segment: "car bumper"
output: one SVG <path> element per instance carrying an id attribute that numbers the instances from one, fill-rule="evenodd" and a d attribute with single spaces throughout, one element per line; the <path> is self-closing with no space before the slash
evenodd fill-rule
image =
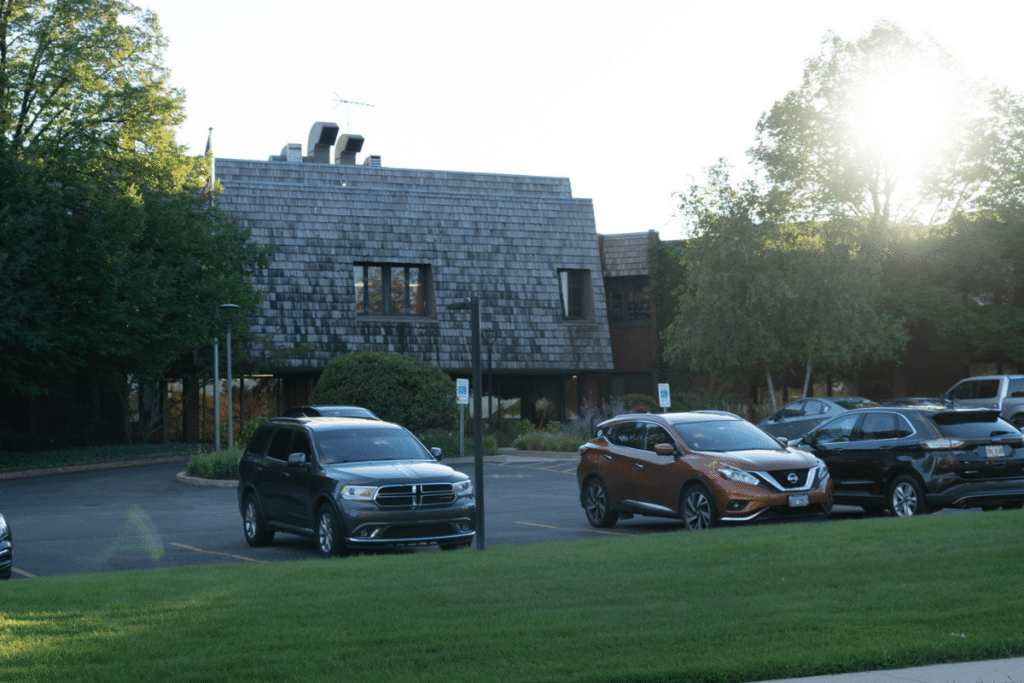
<path id="1" fill-rule="evenodd" d="M 928 503 L 935 507 L 969 508 L 973 507 L 1011 505 L 1024 502 L 1024 479 L 1018 478 L 1004 481 L 992 481 L 966 482 L 960 479 L 957 483 L 941 482 L 948 484 L 939 491 L 928 491 L 925 496 Z"/>
<path id="2" fill-rule="evenodd" d="M 447 545 L 468 544 L 474 537 L 476 529 L 476 512 L 475 505 L 470 498 L 469 503 L 443 508 L 412 509 L 408 508 L 384 510 L 374 506 L 347 508 L 343 511 L 343 524 L 347 531 L 345 541 L 350 548 L 432 544 Z"/>
<path id="3" fill-rule="evenodd" d="M 773 493 L 766 495 L 746 495 L 732 491 L 723 491 L 721 500 L 725 501 L 724 506 L 719 506 L 719 518 L 721 522 L 744 522 L 770 516 L 781 517 L 828 513 L 832 510 L 833 503 L 831 487 L 824 489 L 820 487 L 810 491 L 800 491 Z"/>

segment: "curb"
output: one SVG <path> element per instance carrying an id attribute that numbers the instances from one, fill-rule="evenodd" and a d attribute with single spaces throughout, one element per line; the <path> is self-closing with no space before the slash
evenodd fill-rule
<path id="1" fill-rule="evenodd" d="M 58 467 L 21 470 L 15 470 L 0 472 L 0 480 L 4 480 L 35 477 L 59 474 L 137 466 L 175 462 L 187 462 L 191 456 L 171 456 L 169 457 L 122 461 L 115 461 Z"/>

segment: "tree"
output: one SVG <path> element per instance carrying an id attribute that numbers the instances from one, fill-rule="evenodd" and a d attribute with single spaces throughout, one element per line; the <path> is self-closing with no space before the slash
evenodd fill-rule
<path id="1" fill-rule="evenodd" d="M 455 382 L 439 368 L 426 361 L 388 352 L 360 351 L 340 356 L 329 362 L 312 392 L 311 400 L 317 404 L 356 405 L 368 408 L 384 420 L 398 423 L 415 432 L 433 428 L 450 429 L 455 423 L 457 412 L 455 401 Z"/>
<path id="2" fill-rule="evenodd" d="M 198 194 L 211 159 L 190 156 L 174 140 L 174 127 L 184 119 L 184 94 L 169 87 L 161 56 L 165 43 L 155 15 L 121 0 L 0 0 L 0 301 L 9 305 L 0 310 L 0 353 L 6 359 L 0 385 L 21 395 L 40 395 L 59 375 L 65 387 L 84 383 L 120 397 L 125 407 L 133 384 L 159 378 L 168 364 L 195 348 L 208 345 L 216 333 L 215 306 L 229 301 L 243 306 L 238 335 L 245 334 L 245 315 L 261 300 L 250 279 L 254 269 L 266 264 L 267 252 L 250 241 L 249 233 Z"/>
<path id="3" fill-rule="evenodd" d="M 942 222 L 954 213 L 978 206 L 991 191 L 1001 150 L 1000 138 L 1017 136 L 1021 119 L 1013 121 L 1006 115 L 1012 99 L 965 78 L 952 58 L 933 41 L 914 41 L 897 27 L 880 21 L 868 35 L 851 44 L 830 33 L 823 43 L 821 54 L 807 62 L 802 85 L 774 105 L 758 122 L 758 138 L 750 156 L 764 169 L 772 185 L 792 196 L 800 220 L 862 218 L 874 239 L 888 240 L 888 228 L 894 224 Z"/>
<path id="4" fill-rule="evenodd" d="M 192 162 L 174 141 L 174 128 L 184 120 L 184 94 L 168 86 L 168 74 L 162 63 L 162 52 L 166 44 L 155 15 L 122 0 L 0 0 L 0 133 L 16 156 L 42 161 L 52 178 L 84 177 L 128 191 L 145 187 L 167 191 L 180 189 L 190 178 Z"/>

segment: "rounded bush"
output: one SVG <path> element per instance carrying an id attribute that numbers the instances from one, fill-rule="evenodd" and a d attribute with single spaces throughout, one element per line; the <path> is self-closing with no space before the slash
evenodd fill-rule
<path id="1" fill-rule="evenodd" d="M 368 408 L 384 420 L 397 423 L 416 433 L 432 428 L 451 429 L 456 425 L 458 413 L 455 398 L 455 382 L 439 368 L 426 361 L 388 352 L 360 351 L 340 356 L 329 362 L 313 390 L 311 400 L 316 405 L 358 405 Z"/>

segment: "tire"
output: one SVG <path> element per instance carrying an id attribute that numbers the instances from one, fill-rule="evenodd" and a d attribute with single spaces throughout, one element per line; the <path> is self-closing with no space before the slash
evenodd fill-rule
<path id="1" fill-rule="evenodd" d="M 333 508 L 329 503 L 324 503 L 317 512 L 316 525 L 316 538 L 317 548 L 321 556 L 328 558 L 342 554 L 344 550 L 344 543 L 341 525 Z"/>
<path id="2" fill-rule="evenodd" d="M 246 540 L 250 546 L 257 547 L 267 546 L 273 541 L 274 532 L 267 530 L 263 516 L 257 498 L 253 493 L 249 493 L 244 499 L 243 508 L 243 530 Z"/>
<path id="3" fill-rule="evenodd" d="M 690 486 L 684 491 L 681 498 L 680 515 L 686 529 L 693 531 L 713 528 L 717 526 L 718 518 L 715 502 L 711 493 L 705 485 L 697 483 Z"/>
<path id="4" fill-rule="evenodd" d="M 899 517 L 906 517 L 924 514 L 928 514 L 932 511 L 925 499 L 923 487 L 913 475 L 901 475 L 894 480 L 889 490 L 889 508 L 893 515 Z"/>
<path id="5" fill-rule="evenodd" d="M 614 526 L 618 520 L 618 512 L 611 507 L 607 487 L 601 479 L 593 478 L 586 483 L 583 498 L 583 506 L 588 520 L 592 526 L 599 528 L 605 528 Z"/>

